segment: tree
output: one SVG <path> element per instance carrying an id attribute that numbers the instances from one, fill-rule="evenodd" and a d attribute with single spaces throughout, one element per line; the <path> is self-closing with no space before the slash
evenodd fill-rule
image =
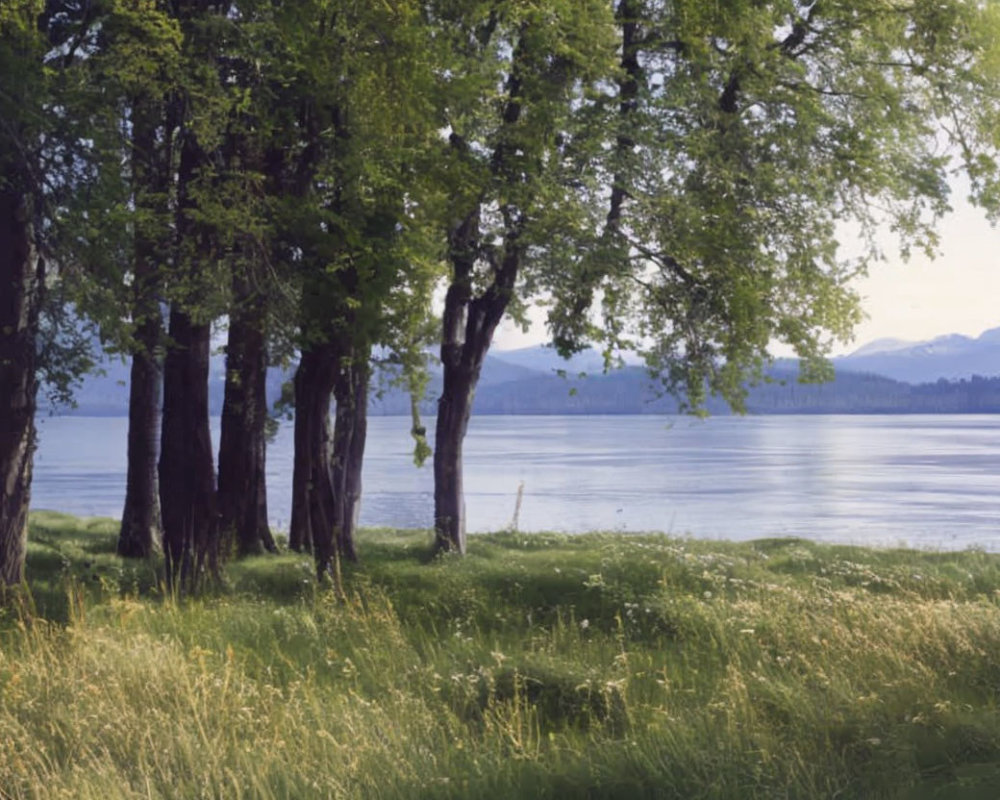
<path id="1" fill-rule="evenodd" d="M 41 102 L 47 88 L 43 65 L 45 41 L 34 23 L 41 10 L 39 3 L 21 2 L 0 6 L 0 197 L 0 286 L 5 287 L 0 298 L 0 507 L 0 587 L 19 583 L 23 578 L 35 432 L 34 419 L 38 384 L 36 372 L 36 341 L 46 279 L 46 263 L 40 251 L 41 187 L 37 171 L 40 167 Z"/>
<path id="2" fill-rule="evenodd" d="M 162 389 L 162 369 L 163 319 L 160 304 L 161 275 L 158 262 L 166 238 L 155 227 L 156 198 L 166 198 L 169 187 L 169 175 L 172 158 L 166 134 L 171 126 L 163 124 L 163 102 L 146 97 L 133 99 L 131 125 L 131 161 L 137 217 L 135 227 L 134 257 L 132 279 L 132 319 L 135 326 L 129 389 L 126 493 L 117 548 L 118 554 L 125 557 L 149 558 L 160 543 L 161 531 L 157 462 Z"/>
<path id="3" fill-rule="evenodd" d="M 222 221 L 213 214 L 212 194 L 218 189 L 217 164 L 229 100 L 219 69 L 224 50 L 224 37 L 231 30 L 230 3 L 204 3 L 197 0 L 179 0 L 173 6 L 182 34 L 183 78 L 170 97 L 178 150 L 175 183 L 176 200 L 168 286 L 170 301 L 167 351 L 164 363 L 164 389 L 160 455 L 158 469 L 167 583 L 175 587 L 195 587 L 206 569 L 217 575 L 222 557 L 217 515 L 215 463 L 209 427 L 208 390 L 211 322 L 221 309 L 220 293 L 214 290 L 223 254 Z"/>
<path id="4" fill-rule="evenodd" d="M 225 392 L 219 444 L 218 501 L 222 551 L 248 555 L 277 549 L 268 521 L 265 471 L 268 418 L 266 390 L 269 339 L 276 326 L 272 324 L 273 315 L 295 313 L 292 304 L 284 301 L 275 270 L 273 226 L 268 224 L 268 212 L 282 190 L 282 160 L 273 137 L 271 121 L 282 112 L 272 107 L 277 97 L 269 83 L 274 80 L 273 51 L 270 46 L 277 31 L 268 4 L 247 3 L 240 4 L 240 16 L 234 23 L 239 35 L 229 37 L 219 63 L 222 84 L 229 87 L 232 99 L 221 144 L 216 185 L 210 199 L 212 217 L 226 222 L 220 225 L 229 280 L 228 327 Z"/>
<path id="5" fill-rule="evenodd" d="M 283 120 L 283 151 L 291 154 L 284 167 L 288 188 L 276 212 L 282 250 L 298 285 L 301 357 L 295 378 L 295 458 L 290 546 L 314 552 L 319 575 L 332 570 L 337 557 L 356 558 L 353 535 L 359 512 L 371 357 L 375 346 L 396 347 L 416 341 L 413 332 L 427 315 L 435 265 L 422 234 L 426 215 L 420 166 L 436 133 L 435 121 L 420 93 L 432 85 L 426 31 L 417 3 L 399 3 L 394 6 L 303 4 L 284 22 L 284 36 L 298 70 L 281 106 L 295 111 Z M 331 400 L 337 408 L 334 424 L 330 423 Z"/>
<path id="6" fill-rule="evenodd" d="M 277 547 L 268 524 L 265 470 L 268 414 L 266 392 L 266 378 L 268 362 L 267 335 L 268 308 L 262 272 L 252 252 L 246 261 L 234 260 L 231 266 L 232 276 L 228 339 L 226 350 L 226 385 L 220 432 L 218 489 L 220 522 L 225 550 L 233 537 L 239 555 L 257 554 L 265 550 L 275 552 Z"/>
<path id="7" fill-rule="evenodd" d="M 849 281 L 879 255 L 871 235 L 879 223 L 892 222 L 904 247 L 934 247 L 933 223 L 947 210 L 949 157 L 942 143 L 956 99 L 978 96 L 985 48 L 980 6 L 961 2 L 898 4 L 867 2 L 671 4 L 622 0 L 618 6 L 623 64 L 616 95 L 620 104 L 610 219 L 601 260 L 585 259 L 566 274 L 551 321 L 556 340 L 567 353 L 595 333 L 608 348 L 635 347 L 644 353 L 650 369 L 697 410 L 711 391 L 741 409 L 747 382 L 761 379 L 773 341 L 789 345 L 800 356 L 804 377 L 814 379 L 830 374 L 824 358 L 833 339 L 846 337 L 861 314 Z M 868 235 L 868 256 L 852 264 L 838 256 L 837 239 L 846 220 L 855 220 Z M 598 331 L 575 316 L 600 297 L 603 330 Z"/>
<path id="8" fill-rule="evenodd" d="M 103 287 L 106 296 L 103 303 L 84 302 L 84 307 L 102 323 L 107 338 L 131 356 L 126 493 L 117 547 L 119 556 L 147 558 L 159 547 L 162 534 L 157 467 L 163 375 L 164 322 L 161 307 L 171 232 L 170 209 L 175 165 L 173 105 L 168 101 L 179 80 L 181 33 L 176 21 L 154 3 L 118 3 L 103 24 L 101 45 L 89 60 L 94 78 L 109 94 L 117 88 L 125 141 L 119 144 L 128 164 L 126 198 L 117 215 L 105 214 L 106 218 L 126 220 L 126 259 L 107 270 L 109 276 L 96 276 L 91 263 L 89 297 L 93 298 L 96 287 Z M 128 324 L 120 331 L 122 305 L 129 309 Z M 117 233 L 105 229 L 103 242 L 111 241 Z"/>
<path id="9" fill-rule="evenodd" d="M 79 82 L 80 52 L 93 32 L 96 15 L 89 9 L 64 8 L 62 3 L 33 0 L 14 0 L 0 4 L 0 287 L 0 453 L 0 587 L 18 584 L 23 578 L 35 433 L 34 420 L 40 376 L 44 376 L 57 394 L 65 398 L 74 377 L 83 366 L 71 327 L 65 342 L 59 325 L 65 320 L 54 283 L 57 266 L 69 267 L 73 257 L 67 243 L 79 244 L 76 232 L 68 233 L 64 220 L 71 207 L 80 208 L 93 174 L 87 144 L 81 137 L 81 125 L 97 136 L 85 87 Z"/>
<path id="10" fill-rule="evenodd" d="M 586 225 L 568 235 L 558 229 L 586 215 L 575 207 L 588 199 L 580 172 L 585 139 L 576 128 L 588 91 L 612 74 L 612 16 L 604 2 L 552 2 L 541 5 L 509 2 L 440 7 L 439 25 L 449 39 L 458 63 L 446 73 L 442 104 L 449 134 L 441 171 L 450 185 L 452 200 L 447 210 L 447 257 L 451 271 L 442 320 L 441 357 L 445 379 L 438 405 L 434 459 L 435 507 L 435 549 L 465 552 L 465 513 L 462 480 L 462 449 L 479 375 L 497 326 L 508 309 L 516 310 L 525 269 L 559 258 L 561 245 L 587 240 Z"/>

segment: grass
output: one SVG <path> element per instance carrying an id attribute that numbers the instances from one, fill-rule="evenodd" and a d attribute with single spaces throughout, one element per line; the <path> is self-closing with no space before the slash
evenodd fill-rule
<path id="1" fill-rule="evenodd" d="M 1000 556 L 974 551 L 955 553 L 825 546 L 799 540 L 766 540 L 737 544 L 655 536 L 499 534 L 472 537 L 469 557 L 427 560 L 428 533 L 367 530 L 360 541 L 361 564 L 345 569 L 346 603 L 315 584 L 309 560 L 291 553 L 230 564 L 226 586 L 210 596 L 180 601 L 163 596 L 149 564 L 124 564 L 114 556 L 114 523 L 39 512 L 33 516 L 28 564 L 31 597 L 0 612 L 0 798 L 614 798 L 996 798 L 1000 790 Z"/>

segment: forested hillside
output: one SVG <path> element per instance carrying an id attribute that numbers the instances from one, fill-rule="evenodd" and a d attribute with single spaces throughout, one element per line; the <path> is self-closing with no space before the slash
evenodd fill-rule
<path id="1" fill-rule="evenodd" d="M 911 384 L 878 375 L 839 370 L 832 381 L 821 383 L 800 383 L 795 366 L 781 361 L 769 372 L 769 380 L 748 388 L 746 404 L 749 414 L 824 413 L 1000 413 L 1000 376 L 968 378 Z M 507 362 L 502 353 L 486 358 L 474 404 L 476 414 L 668 414 L 680 411 L 679 400 L 663 393 L 642 367 L 628 366 L 603 373 L 600 369 L 584 373 L 543 369 L 548 362 L 540 360 L 534 369 Z M 128 412 L 127 372 L 119 363 L 106 364 L 103 375 L 89 377 L 77 393 L 77 406 L 52 408 L 55 413 L 85 416 L 125 416 Z M 369 409 L 375 415 L 410 415 L 410 395 L 390 380 L 392 373 L 375 373 Z M 222 355 L 212 358 L 209 387 L 209 407 L 212 414 L 220 414 L 224 403 L 225 367 Z M 267 375 L 267 395 L 271 405 L 281 397 L 283 384 L 291 380 L 293 369 L 269 368 Z M 420 405 L 421 414 L 434 415 L 441 388 L 441 371 L 432 367 L 427 393 Z M 705 405 L 710 414 L 731 414 L 730 406 L 721 398 L 709 397 Z"/>

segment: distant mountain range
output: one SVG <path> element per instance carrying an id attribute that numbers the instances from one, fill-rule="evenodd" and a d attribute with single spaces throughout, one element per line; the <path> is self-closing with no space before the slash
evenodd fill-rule
<path id="1" fill-rule="evenodd" d="M 796 364 L 791 360 L 779 360 L 770 371 L 769 382 L 750 389 L 747 404 L 750 413 L 869 413 L 1000 412 L 1000 327 L 971 338 L 955 334 L 917 343 L 885 338 L 868 344 L 846 356 L 835 358 L 836 380 L 827 384 L 811 385 L 798 383 Z M 494 352 L 486 360 L 475 402 L 476 414 L 615 414 L 676 413 L 676 401 L 657 392 L 636 357 L 625 357 L 626 366 L 603 373 L 603 358 L 595 351 L 585 351 L 564 362 L 550 347 L 537 346 L 519 350 Z M 126 415 L 128 398 L 128 365 L 118 360 L 104 363 L 103 374 L 88 376 L 76 394 L 76 409 L 56 409 L 56 413 L 107 416 Z M 372 414 L 409 414 L 409 399 L 384 380 L 373 387 Z M 225 378 L 224 355 L 212 357 L 210 377 L 210 404 L 213 414 L 221 412 Z M 440 368 L 434 368 L 423 411 L 433 415 L 441 384 Z M 268 378 L 268 397 L 273 403 L 291 372 L 271 369 Z M 707 407 L 712 414 L 729 413 L 724 403 L 712 398 Z"/>
<path id="2" fill-rule="evenodd" d="M 912 384 L 934 382 L 942 378 L 949 380 L 968 379 L 975 375 L 986 377 L 1000 375 L 1000 327 L 985 331 L 976 339 L 957 334 L 951 334 L 920 342 L 910 342 L 894 339 L 880 339 L 863 346 L 849 355 L 833 359 L 838 370 L 876 374 Z"/>

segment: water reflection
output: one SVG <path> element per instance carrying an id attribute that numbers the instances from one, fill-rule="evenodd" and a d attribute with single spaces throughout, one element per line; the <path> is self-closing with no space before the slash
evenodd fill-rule
<path id="1" fill-rule="evenodd" d="M 472 422 L 466 446 L 465 475 L 469 527 L 472 531 L 495 530 L 511 523 L 519 484 L 525 487 L 519 522 L 522 530 L 657 530 L 703 537 L 748 538 L 791 535 L 846 542 L 999 549 L 997 525 L 1000 514 L 1000 418 L 991 416 L 788 416 L 698 419 L 652 417 L 477 417 Z M 126 420 L 117 418 L 50 418 L 42 420 L 32 505 L 84 515 L 119 516 L 124 493 Z M 412 463 L 408 418 L 371 418 L 362 525 L 427 528 L 433 518 L 431 465 L 416 470 Z M 288 524 L 292 468 L 291 426 L 283 427 L 268 454 L 269 506 L 273 522 L 281 529 Z"/>

